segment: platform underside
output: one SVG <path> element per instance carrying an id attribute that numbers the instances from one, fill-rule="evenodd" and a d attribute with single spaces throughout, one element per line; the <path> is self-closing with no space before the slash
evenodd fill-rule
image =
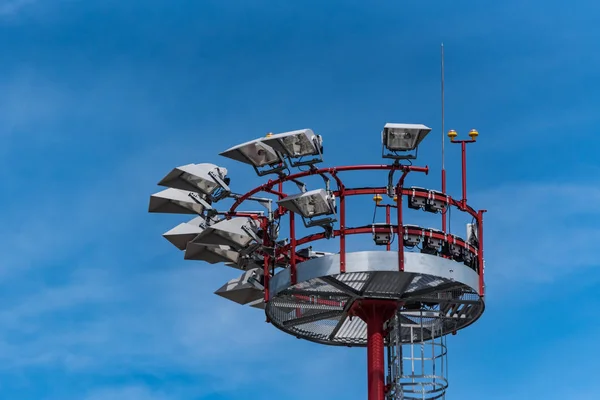
<path id="1" fill-rule="evenodd" d="M 417 342 L 453 332 L 468 326 L 480 317 L 484 309 L 484 304 L 474 287 L 477 274 L 463 265 L 449 260 L 424 254 L 406 253 L 405 272 L 399 272 L 393 258 L 394 253 L 384 252 L 361 252 L 347 254 L 347 272 L 330 274 L 336 267 L 337 255 L 311 260 L 299 265 L 298 276 L 306 279 L 294 285 L 289 285 L 289 277 L 276 275 L 271 288 L 273 295 L 266 308 L 267 314 L 275 326 L 284 331 L 300 338 L 331 345 L 366 346 L 366 325 L 360 318 L 351 316 L 351 308 L 358 301 L 365 299 L 398 300 L 401 323 L 401 338 L 404 343 Z"/>

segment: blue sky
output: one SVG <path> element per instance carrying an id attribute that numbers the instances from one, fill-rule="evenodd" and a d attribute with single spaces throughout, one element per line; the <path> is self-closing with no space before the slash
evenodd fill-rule
<path id="1" fill-rule="evenodd" d="M 598 149 L 600 55 L 598 51 L 600 9 L 591 0 L 573 2 L 509 0 L 503 2 L 329 1 L 232 1 L 0 0 L 0 178 L 2 182 L 0 240 L 0 398 L 63 400 L 321 399 L 365 397 L 365 355 L 362 349 L 328 348 L 288 337 L 266 323 L 260 311 L 232 304 L 211 293 L 237 272 L 220 267 L 185 261 L 160 234 L 187 218 L 146 214 L 148 196 L 159 189 L 154 185 L 172 167 L 193 162 L 214 162 L 228 167 L 237 190 L 257 182 L 249 169 L 217 156 L 218 151 L 267 133 L 310 127 L 325 137 L 327 164 L 379 161 L 379 131 L 387 121 L 424 123 L 435 129 L 419 155 L 435 171 L 439 170 L 439 43 L 446 47 L 446 126 L 464 133 L 474 126 L 480 130 L 480 141 L 469 149 L 469 199 L 474 206 L 490 210 L 486 217 L 487 309 L 481 321 L 450 339 L 450 399 L 538 399 L 591 398 L 597 387 L 581 375 L 596 370 L 600 274 L 596 253 L 600 219 Z M 459 148 L 448 148 L 447 165 L 452 193 L 459 194 Z M 436 172 L 412 183 L 437 187 L 440 181 Z"/>

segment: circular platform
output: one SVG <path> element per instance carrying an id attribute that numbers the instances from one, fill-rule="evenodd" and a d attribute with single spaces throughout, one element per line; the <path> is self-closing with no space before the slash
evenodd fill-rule
<path id="1" fill-rule="evenodd" d="M 269 286 L 271 297 L 266 307 L 266 313 L 274 325 L 285 332 L 297 337 L 329 345 L 366 346 L 366 325 L 360 318 L 351 316 L 351 308 L 355 303 L 365 299 L 398 300 L 401 323 L 401 340 L 405 343 L 418 342 L 459 330 L 476 321 L 484 311 L 484 303 L 477 291 L 479 277 L 476 272 L 463 264 L 444 258 L 421 253 L 405 252 L 405 272 L 398 272 L 398 253 L 383 251 L 346 252 L 346 273 L 339 274 L 339 254 L 307 260 L 297 266 L 298 283 L 292 286 L 290 282 L 290 269 L 285 269 L 272 277 Z"/>

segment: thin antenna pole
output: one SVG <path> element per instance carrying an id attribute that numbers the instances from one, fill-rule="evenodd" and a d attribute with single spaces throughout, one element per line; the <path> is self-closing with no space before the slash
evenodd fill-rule
<path id="1" fill-rule="evenodd" d="M 442 142 L 441 151 L 442 177 L 441 175 L 442 185 L 442 192 L 446 194 L 446 177 L 444 157 L 445 153 L 445 129 L 444 122 L 445 118 L 444 99 L 444 46 L 441 42 L 441 138 Z M 442 231 L 446 232 L 447 223 L 446 210 L 441 212 L 442 224 Z"/>
<path id="2" fill-rule="evenodd" d="M 441 123 L 442 145 L 442 170 L 445 170 L 444 159 L 445 142 L 444 111 L 444 54 L 444 46 L 442 42 L 441 47 Z"/>

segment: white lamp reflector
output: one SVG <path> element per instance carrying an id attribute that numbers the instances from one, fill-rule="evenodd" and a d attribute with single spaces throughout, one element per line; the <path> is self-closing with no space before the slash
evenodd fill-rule
<path id="1" fill-rule="evenodd" d="M 221 155 L 247 164 L 253 165 L 255 167 L 260 167 L 277 164 L 283 162 L 283 161 L 279 154 L 270 146 L 264 143 L 262 137 L 233 147 L 219 154 Z"/>
<path id="2" fill-rule="evenodd" d="M 335 199 L 324 189 L 315 189 L 307 192 L 289 196 L 277 202 L 279 206 L 283 207 L 290 211 L 300 215 L 305 218 L 311 218 L 322 215 L 330 215 L 335 214 Z"/>
<path id="3" fill-rule="evenodd" d="M 208 227 L 193 240 L 194 243 L 198 243 L 214 245 L 227 245 L 237 250 L 241 250 L 247 248 L 255 238 L 251 234 L 257 231 L 258 227 L 255 221 L 250 218 L 242 217 L 221 221 Z"/>
<path id="4" fill-rule="evenodd" d="M 310 129 L 304 129 L 272 135 L 263 139 L 263 142 L 267 144 L 277 151 L 290 157 L 295 158 L 312 155 L 317 155 L 321 153 L 321 137 L 317 135 Z"/>
<path id="5" fill-rule="evenodd" d="M 210 209 L 212 208 L 203 197 L 196 193 L 170 188 L 154 194 L 150 197 L 149 212 L 152 213 L 165 213 L 188 214 L 200 214 L 206 209 Z"/>
<path id="6" fill-rule="evenodd" d="M 222 186 L 214 177 L 215 176 L 222 181 L 227 176 L 227 169 L 219 167 L 213 164 L 205 163 L 199 164 L 189 164 L 175 168 L 157 184 L 168 187 L 211 195 Z"/>
<path id="7" fill-rule="evenodd" d="M 421 124 L 408 124 L 386 123 L 383 133 L 383 141 L 386 148 L 391 151 L 407 151 L 414 150 L 431 130 L 431 128 Z"/>
<path id="8" fill-rule="evenodd" d="M 211 264 L 222 263 L 233 263 L 237 265 L 239 254 L 228 246 L 218 245 L 216 246 L 212 245 L 198 244 L 191 242 L 187 245 L 185 252 L 184 259 L 189 260 L 195 260 L 204 261 Z"/>
<path id="9" fill-rule="evenodd" d="M 176 247 L 181 250 L 185 250 L 188 243 L 194 239 L 198 234 L 202 233 L 206 225 L 205 219 L 201 217 L 197 217 L 187 222 L 180 224 L 162 235 Z"/>
<path id="10" fill-rule="evenodd" d="M 246 271 L 238 277 L 229 281 L 215 292 L 215 294 L 242 305 L 257 301 L 264 298 L 264 294 L 263 290 L 258 289 L 254 284 L 250 283 L 250 280 L 262 280 L 263 271 L 258 268 Z"/>
<path id="11" fill-rule="evenodd" d="M 247 303 L 247 305 L 253 308 L 256 308 L 264 310 L 266 307 L 266 305 L 264 301 L 264 294 L 263 297 L 254 301 Z"/>

